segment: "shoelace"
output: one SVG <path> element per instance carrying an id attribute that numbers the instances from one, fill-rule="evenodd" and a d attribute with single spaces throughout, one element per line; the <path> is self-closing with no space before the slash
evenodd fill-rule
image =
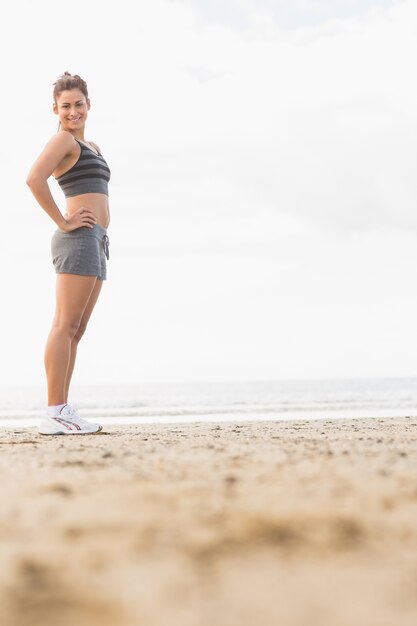
<path id="1" fill-rule="evenodd" d="M 66 413 L 64 417 L 63 415 L 63 419 L 68 419 L 69 421 L 73 421 L 82 425 L 83 424 L 87 424 L 87 422 L 81 418 L 74 407 L 70 406 L 69 405 Z"/>

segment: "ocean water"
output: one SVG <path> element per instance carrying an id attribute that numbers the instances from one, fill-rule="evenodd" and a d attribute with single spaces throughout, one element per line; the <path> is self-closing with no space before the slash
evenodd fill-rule
<path id="1" fill-rule="evenodd" d="M 206 421 L 285 420 L 299 419 L 381 417 L 411 416 L 417 414 L 417 378 L 297 380 L 216 382 L 169 384 L 106 385 L 100 386 L 74 386 L 71 399 L 85 418 L 100 419 L 103 424 L 145 423 L 162 423 Z M 36 425 L 43 413 L 45 389 L 32 387 L 0 388 L 0 426 L 22 425 L 27 426 Z"/>

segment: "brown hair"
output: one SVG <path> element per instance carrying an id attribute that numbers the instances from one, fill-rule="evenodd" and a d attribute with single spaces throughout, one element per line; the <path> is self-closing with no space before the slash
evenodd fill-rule
<path id="1" fill-rule="evenodd" d="M 88 94 L 87 85 L 85 81 L 78 75 L 72 75 L 68 72 L 64 72 L 64 74 L 59 77 L 54 84 L 53 97 L 55 103 L 61 93 L 66 90 L 79 89 L 84 95 L 87 100 L 88 98 Z"/>

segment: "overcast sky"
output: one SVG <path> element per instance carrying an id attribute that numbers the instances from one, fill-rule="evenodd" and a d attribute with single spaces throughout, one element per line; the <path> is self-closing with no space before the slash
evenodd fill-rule
<path id="1" fill-rule="evenodd" d="M 18 2 L 10 3 L 1 25 L 0 50 L 2 57 L 2 136 L 0 162 L 3 181 L 1 351 L 0 371 L 3 384 L 43 384 L 43 349 L 53 314 L 55 277 L 50 258 L 50 240 L 55 226 L 36 204 L 24 182 L 28 169 L 57 126 L 52 110 L 52 82 L 65 70 L 82 75 L 88 82 L 92 105 L 85 138 L 98 142 L 111 168 L 111 257 L 106 285 L 80 350 L 76 382 L 99 383 L 417 375 L 417 240 L 416 113 L 417 3 L 413 0 L 155 0 L 147 2 L 93 0 L 75 7 L 46 0 Z M 50 182 L 59 206 L 64 209 L 63 196 L 54 181 Z"/>

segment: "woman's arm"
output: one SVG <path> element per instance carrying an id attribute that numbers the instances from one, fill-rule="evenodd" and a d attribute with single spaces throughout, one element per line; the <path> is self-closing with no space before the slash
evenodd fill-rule
<path id="1" fill-rule="evenodd" d="M 26 181 L 38 203 L 58 226 L 61 230 L 70 231 L 81 226 L 92 226 L 95 222 L 91 209 L 87 208 L 83 208 L 66 221 L 54 200 L 47 181 L 48 179 L 66 156 L 70 154 L 74 147 L 74 139 L 70 133 L 66 132 L 59 132 L 47 143 L 44 149 L 33 165 L 27 177 Z"/>

